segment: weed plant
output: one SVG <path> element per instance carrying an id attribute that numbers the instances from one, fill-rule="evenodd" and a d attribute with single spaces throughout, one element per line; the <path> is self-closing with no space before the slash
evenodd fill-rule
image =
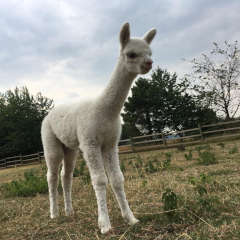
<path id="1" fill-rule="evenodd" d="M 210 183 L 212 179 L 210 176 L 211 175 L 206 175 L 206 174 L 202 172 L 199 176 L 199 178 L 198 179 L 192 176 L 191 176 L 188 178 L 189 182 L 193 185 L 195 185 L 195 187 L 194 189 L 198 194 L 199 195 L 198 204 L 200 204 L 205 207 L 206 207 L 211 204 L 210 203 L 204 196 L 207 195 L 207 190 L 205 186 L 206 183 Z"/>
<path id="2" fill-rule="evenodd" d="M 37 194 L 43 194 L 48 193 L 48 185 L 46 175 L 47 174 L 43 172 L 41 176 L 37 176 L 32 170 L 28 171 L 24 171 L 24 180 L 18 180 L 20 181 L 14 180 L 4 184 L 2 187 L 5 193 L 5 196 L 9 197 L 12 196 L 25 196 L 23 197 L 30 196 L 34 196 Z"/>
<path id="3" fill-rule="evenodd" d="M 223 150 L 225 146 L 224 143 L 221 142 L 216 145 L 220 146 Z"/>
<path id="4" fill-rule="evenodd" d="M 193 154 L 192 156 L 193 149 L 189 149 L 189 153 L 187 154 L 188 153 L 184 154 L 184 158 L 188 161 L 194 160 L 193 159 Z"/>
<path id="5" fill-rule="evenodd" d="M 216 154 L 212 152 L 211 151 L 212 148 L 208 145 L 204 145 L 206 146 L 200 146 L 197 148 L 195 149 L 197 149 L 199 158 L 197 159 L 200 164 L 203 165 L 208 166 L 206 165 L 216 164 L 217 162 Z M 206 151 L 201 151 L 204 150 Z"/>
<path id="6" fill-rule="evenodd" d="M 175 215 L 176 212 L 175 211 L 178 207 L 178 202 L 177 195 L 170 189 L 166 189 L 166 191 L 162 196 L 162 201 L 164 205 L 164 210 L 166 215 L 171 219 L 173 219 Z"/>
<path id="7" fill-rule="evenodd" d="M 149 157 L 147 163 L 145 165 L 145 172 L 147 173 L 151 173 L 158 172 L 160 170 L 168 170 L 170 169 L 172 165 L 171 164 L 171 159 L 172 155 L 169 153 L 165 153 L 165 158 L 166 158 L 162 163 L 160 162 L 159 161 L 157 157 L 155 157 L 152 161 Z"/>
<path id="8" fill-rule="evenodd" d="M 238 153 L 238 149 L 235 145 L 233 148 L 229 150 L 229 154 L 233 154 Z"/>

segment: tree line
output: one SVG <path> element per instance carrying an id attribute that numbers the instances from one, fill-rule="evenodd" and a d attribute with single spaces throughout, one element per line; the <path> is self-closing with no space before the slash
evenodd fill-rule
<path id="1" fill-rule="evenodd" d="M 198 123 L 209 124 L 232 119 L 237 117 L 240 104 L 240 90 L 239 86 L 240 66 L 240 51 L 238 50 L 237 41 L 233 44 L 229 44 L 225 41 L 225 49 L 221 49 L 217 43 L 213 43 L 215 47 L 209 56 L 203 54 L 200 58 L 187 61 L 193 64 L 194 71 L 182 79 L 177 79 L 177 73 L 170 74 L 166 69 L 158 67 L 152 72 L 150 79 L 140 77 L 135 83 L 131 90 L 132 94 L 127 100 L 124 105 L 124 111 L 121 115 L 124 122 L 122 134 L 122 139 L 147 134 L 158 133 L 164 131 L 178 131 L 197 127 Z M 30 94 L 26 86 L 22 87 L 16 87 L 13 91 L 9 90 L 4 93 L 0 93 L 0 159 L 21 154 L 26 155 L 42 150 L 41 135 L 41 124 L 43 119 L 54 106 L 54 100 L 43 96 L 40 92 L 35 95 Z"/>
<path id="2" fill-rule="evenodd" d="M 41 124 L 43 119 L 51 108 L 53 107 L 53 100 L 43 96 L 40 92 L 34 96 L 29 93 L 27 87 L 22 87 L 20 88 L 16 87 L 13 91 L 9 90 L 4 93 L 0 93 L 0 159 L 7 157 L 15 156 L 21 154 L 25 155 L 42 151 L 41 134 Z"/>

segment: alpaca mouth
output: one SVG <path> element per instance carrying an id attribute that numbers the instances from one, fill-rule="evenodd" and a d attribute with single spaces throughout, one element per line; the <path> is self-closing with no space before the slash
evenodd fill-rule
<path id="1" fill-rule="evenodd" d="M 145 63 L 144 62 L 143 67 L 148 70 L 152 69 L 152 64 L 149 63 Z"/>
<path id="2" fill-rule="evenodd" d="M 143 64 L 141 68 L 143 73 L 148 73 L 151 69 L 153 67 L 145 66 L 147 65 L 144 66 Z"/>

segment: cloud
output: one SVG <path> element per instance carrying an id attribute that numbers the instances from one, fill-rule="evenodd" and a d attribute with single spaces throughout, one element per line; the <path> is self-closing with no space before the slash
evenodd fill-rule
<path id="1" fill-rule="evenodd" d="M 118 36 L 121 25 L 126 21 L 130 22 L 131 36 L 143 36 L 150 28 L 157 28 L 158 33 L 152 44 L 154 67 L 167 68 L 171 73 L 176 72 L 181 77 L 190 72 L 192 67 L 186 62 L 182 62 L 181 58 L 192 59 L 199 56 L 203 53 L 209 54 L 213 48 L 213 42 L 217 42 L 221 46 L 225 40 L 232 42 L 240 38 L 239 28 L 240 16 L 238 12 L 240 5 L 239 1 L 235 0 L 228 2 L 221 0 L 206 1 L 178 0 L 165 1 L 154 0 L 150 2 L 136 0 L 132 1 L 123 0 L 109 1 L 111 0 L 102 1 L 88 0 L 90 1 L 74 0 L 65 1 L 29 0 L 17 1 L 1 0 L 0 5 L 0 92 L 16 86 L 26 85 L 32 93 L 40 91 L 45 95 L 54 99 L 56 103 L 78 100 L 95 96 L 104 88 L 111 74 L 117 60 L 119 49 Z"/>

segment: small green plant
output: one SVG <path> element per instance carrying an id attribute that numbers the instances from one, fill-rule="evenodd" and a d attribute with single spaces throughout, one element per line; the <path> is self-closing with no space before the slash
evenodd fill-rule
<path id="1" fill-rule="evenodd" d="M 122 172 L 125 172 L 126 170 L 126 168 L 123 162 L 120 164 L 120 168 Z"/>
<path id="2" fill-rule="evenodd" d="M 22 196 L 26 197 L 27 196 L 34 196 L 37 194 L 43 194 L 48 193 L 48 185 L 46 175 L 47 174 L 43 172 L 41 176 L 38 176 L 31 170 L 24 172 L 24 180 L 19 180 L 21 181 L 14 180 L 3 185 L 3 189 L 5 192 L 5 196 Z"/>
<path id="3" fill-rule="evenodd" d="M 211 180 L 212 180 L 210 175 L 206 175 L 206 174 L 202 172 L 199 176 L 199 178 L 198 179 L 192 176 L 189 177 L 188 180 L 192 185 L 196 185 L 195 186 L 194 190 L 198 193 L 200 198 L 198 200 L 198 204 L 200 204 L 204 206 L 205 208 L 208 204 L 209 206 L 209 202 L 203 197 L 207 195 L 207 190 L 205 186 L 206 183 L 211 182 Z"/>
<path id="4" fill-rule="evenodd" d="M 148 160 L 148 161 L 145 166 L 145 171 L 148 173 L 153 173 L 158 171 L 158 169 L 156 165 L 152 160 Z"/>
<path id="5" fill-rule="evenodd" d="M 165 153 L 166 160 L 172 161 L 171 160 L 172 155 L 169 153 Z"/>
<path id="6" fill-rule="evenodd" d="M 165 153 L 166 160 L 163 161 L 162 169 L 165 170 L 169 170 L 171 166 L 171 158 L 173 156 L 169 153 Z"/>
<path id="7" fill-rule="evenodd" d="M 177 195 L 170 189 L 166 189 L 166 191 L 162 196 L 162 201 L 164 205 L 164 210 L 166 215 L 171 219 L 175 216 L 175 212 L 178 207 L 178 202 Z"/>
<path id="8" fill-rule="evenodd" d="M 181 167 L 178 167 L 176 170 L 178 172 L 183 171 L 185 170 Z"/>
<path id="9" fill-rule="evenodd" d="M 224 143 L 221 142 L 216 145 L 220 146 L 223 150 L 225 146 Z"/>
<path id="10" fill-rule="evenodd" d="M 234 146 L 233 148 L 229 150 L 229 154 L 233 154 L 238 153 L 238 149 L 237 146 Z"/>
<path id="11" fill-rule="evenodd" d="M 193 159 L 193 154 L 192 156 L 193 149 L 189 149 L 189 153 L 187 154 L 188 153 L 184 154 L 185 159 L 188 161 L 194 160 Z"/>
<path id="12" fill-rule="evenodd" d="M 199 158 L 197 159 L 200 164 L 207 166 L 207 165 L 216 164 L 217 162 L 216 156 L 215 153 L 211 152 L 210 149 L 206 149 L 208 150 L 201 152 L 201 150 L 198 150 L 198 154 Z"/>
<path id="13" fill-rule="evenodd" d="M 140 156 L 139 154 L 136 160 L 138 162 L 135 164 L 136 168 L 139 168 L 143 166 L 143 161 L 141 157 Z"/>
<path id="14" fill-rule="evenodd" d="M 142 182 L 142 186 L 145 187 L 147 184 L 147 180 L 143 180 Z"/>

